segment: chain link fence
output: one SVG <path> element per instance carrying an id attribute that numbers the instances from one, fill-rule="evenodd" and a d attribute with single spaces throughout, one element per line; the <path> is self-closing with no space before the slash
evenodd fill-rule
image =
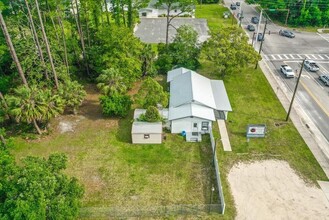
<path id="1" fill-rule="evenodd" d="M 220 204 L 203 204 L 199 205 L 191 204 L 181 204 L 179 205 L 162 206 L 142 207 L 88 207 L 80 209 L 80 218 L 115 218 L 138 217 L 153 217 L 166 216 L 189 215 L 199 215 L 211 213 L 218 213 L 221 209 Z"/>

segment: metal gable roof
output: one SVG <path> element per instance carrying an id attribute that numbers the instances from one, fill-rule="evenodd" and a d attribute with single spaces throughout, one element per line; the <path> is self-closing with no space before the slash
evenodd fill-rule
<path id="1" fill-rule="evenodd" d="M 168 71 L 167 76 L 167 82 L 171 82 L 174 78 L 185 73 L 189 71 L 192 71 L 190 70 L 182 67 L 180 68 L 174 69 L 170 71 Z"/>
<path id="2" fill-rule="evenodd" d="M 172 120 L 179 119 L 189 117 L 196 117 L 209 120 L 211 121 L 215 121 L 215 119 L 214 110 L 208 107 L 191 103 L 192 104 L 188 104 L 177 107 L 173 107 L 169 109 L 169 118 L 167 119 Z"/>
<path id="3" fill-rule="evenodd" d="M 207 78 L 196 73 L 192 71 L 190 71 L 175 77 L 170 83 L 170 107 L 176 107 L 188 103 L 196 102 L 214 109 L 216 109 L 216 106 L 211 85 L 211 81 Z"/>
<path id="4" fill-rule="evenodd" d="M 227 93 L 225 88 L 224 83 L 222 80 L 211 80 L 211 84 L 215 102 L 217 111 L 218 110 L 227 111 L 232 111 L 232 107 L 231 107 Z"/>

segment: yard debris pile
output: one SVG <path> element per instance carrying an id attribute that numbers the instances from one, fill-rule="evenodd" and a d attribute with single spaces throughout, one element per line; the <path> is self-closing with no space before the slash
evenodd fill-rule
<path id="1" fill-rule="evenodd" d="M 82 116 L 68 116 L 64 117 L 61 117 L 59 120 L 58 129 L 59 133 L 63 134 L 64 133 L 70 132 L 74 132 L 77 125 L 84 117 Z"/>

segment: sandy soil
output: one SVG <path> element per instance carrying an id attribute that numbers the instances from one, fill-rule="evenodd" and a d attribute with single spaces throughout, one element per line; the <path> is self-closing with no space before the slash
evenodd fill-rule
<path id="1" fill-rule="evenodd" d="M 229 173 L 228 178 L 236 205 L 237 211 L 237 219 L 250 219 L 255 220 L 259 219 L 263 220 L 276 219 L 329 219 L 329 203 L 321 189 L 314 186 L 308 186 L 294 171 L 285 161 L 268 160 L 249 163 L 240 163 L 234 166 Z"/>

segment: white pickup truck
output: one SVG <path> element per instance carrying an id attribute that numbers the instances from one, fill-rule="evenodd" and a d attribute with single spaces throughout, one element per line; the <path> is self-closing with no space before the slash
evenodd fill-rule
<path id="1" fill-rule="evenodd" d="M 281 65 L 280 70 L 285 76 L 287 78 L 294 78 L 295 76 L 295 75 L 291 67 L 287 65 Z"/>
<path id="2" fill-rule="evenodd" d="M 312 72 L 315 72 L 319 70 L 319 66 L 314 62 L 316 61 L 310 60 L 305 60 L 304 65 L 304 67 L 308 70 Z"/>

